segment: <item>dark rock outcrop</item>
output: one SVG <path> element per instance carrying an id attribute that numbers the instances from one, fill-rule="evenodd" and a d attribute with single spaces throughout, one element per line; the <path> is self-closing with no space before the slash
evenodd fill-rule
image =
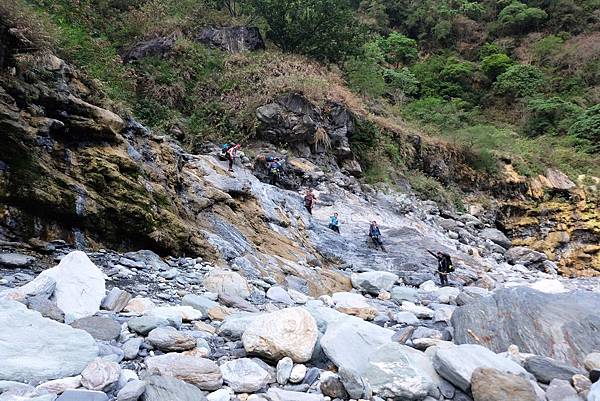
<path id="1" fill-rule="evenodd" d="M 279 97 L 273 102 L 260 107 L 256 111 L 256 115 L 259 122 L 258 132 L 261 138 L 279 145 L 289 145 L 294 148 L 299 155 L 313 160 L 322 165 L 328 165 L 335 170 L 340 168 L 351 175 L 359 176 L 363 173 L 360 164 L 356 161 L 350 146 L 349 138 L 355 131 L 355 118 L 349 110 L 340 104 L 330 102 L 320 109 L 299 93 L 288 93 Z"/>
<path id="2" fill-rule="evenodd" d="M 124 52 L 121 56 L 124 62 L 126 63 L 142 59 L 146 57 L 153 56 L 164 57 L 172 50 L 177 38 L 176 34 L 165 37 L 159 37 L 139 42 L 134 45 Z"/>
<path id="3" fill-rule="evenodd" d="M 498 290 L 491 296 L 481 298 L 457 309 L 453 314 L 452 321 L 455 342 L 459 344 L 470 343 L 478 343 L 498 352 L 504 352 L 512 344 L 517 345 L 521 351 L 550 357 L 580 368 L 587 354 L 600 348 L 600 338 L 597 333 L 600 322 L 600 294 L 585 292 L 573 292 L 561 294 L 552 294 L 542 293 L 526 287 Z"/>
<path id="4" fill-rule="evenodd" d="M 234 53 L 260 50 L 266 48 L 258 27 L 251 27 L 240 26 L 236 27 L 224 27 L 220 28 L 210 27 L 204 28 L 194 39 L 201 43 L 217 47 L 229 52 Z"/>

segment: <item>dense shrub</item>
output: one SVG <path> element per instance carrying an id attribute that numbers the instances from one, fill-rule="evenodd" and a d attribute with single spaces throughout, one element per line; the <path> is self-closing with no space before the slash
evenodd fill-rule
<path id="1" fill-rule="evenodd" d="M 600 104 L 588 108 L 584 113 L 583 113 L 577 117 L 569 129 L 569 134 L 575 137 L 590 141 L 593 147 L 596 151 L 600 150 Z"/>
<path id="2" fill-rule="evenodd" d="M 497 77 L 497 81 L 494 86 L 495 90 L 500 94 L 512 98 L 520 98 L 533 95 L 539 93 L 546 81 L 543 73 L 539 68 L 529 65 L 517 64 L 510 67 L 503 73 Z"/>
<path id="3" fill-rule="evenodd" d="M 416 41 L 398 33 L 395 32 L 390 34 L 387 38 L 382 38 L 377 42 L 382 51 L 387 62 L 397 67 L 410 64 L 417 59 L 417 46 Z"/>
<path id="4" fill-rule="evenodd" d="M 497 53 L 484 57 L 481 61 L 481 68 L 490 80 L 494 81 L 499 75 L 503 73 L 515 63 L 510 57 L 503 53 Z"/>
<path id="5" fill-rule="evenodd" d="M 527 5 L 518 1 L 514 1 L 504 8 L 498 15 L 498 22 L 503 30 L 507 32 L 522 33 L 535 29 L 547 18 L 547 13 L 542 9 L 535 7 L 530 7 Z"/>
<path id="6" fill-rule="evenodd" d="M 529 101 L 527 106 L 528 116 L 524 129 L 525 133 L 530 136 L 537 136 L 545 134 L 565 134 L 572 122 L 573 117 L 582 111 L 581 109 L 573 103 L 566 101 L 559 97 L 545 98 L 534 98 Z"/>

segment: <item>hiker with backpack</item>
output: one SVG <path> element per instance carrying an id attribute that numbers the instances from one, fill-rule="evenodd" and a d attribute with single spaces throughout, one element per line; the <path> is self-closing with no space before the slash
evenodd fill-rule
<path id="1" fill-rule="evenodd" d="M 376 221 L 372 221 L 369 228 L 369 236 L 373 242 L 373 243 L 376 247 L 380 247 L 383 251 L 385 251 L 382 240 L 381 239 L 381 234 L 380 230 Z"/>
<path id="2" fill-rule="evenodd" d="M 429 250 L 427 251 L 438 260 L 438 273 L 440 280 L 441 286 L 448 286 L 448 277 L 449 273 L 453 272 L 454 269 L 450 255 L 447 254 L 440 251 L 438 251 L 435 253 Z"/>
<path id="3" fill-rule="evenodd" d="M 233 145 L 233 144 L 229 145 L 225 144 L 227 145 L 224 145 L 223 150 L 228 161 L 229 165 L 228 170 L 229 172 L 233 172 L 233 167 L 234 161 L 237 156 L 237 151 L 241 148 L 241 144 L 237 144 Z"/>
<path id="4" fill-rule="evenodd" d="M 314 194 L 312 189 L 309 189 L 306 194 L 304 198 L 304 205 L 308 212 L 312 215 L 312 210 L 314 203 L 317 199 L 315 195 Z"/>
<path id="5" fill-rule="evenodd" d="M 328 227 L 332 230 L 340 234 L 340 223 L 338 217 L 339 216 L 337 212 L 332 216 L 330 216 L 330 221 Z"/>
<path id="6" fill-rule="evenodd" d="M 282 175 L 284 160 L 280 160 L 280 159 L 276 157 L 271 159 L 272 160 L 267 159 L 267 166 L 269 177 L 269 183 L 274 186 L 279 180 L 281 173 Z"/>

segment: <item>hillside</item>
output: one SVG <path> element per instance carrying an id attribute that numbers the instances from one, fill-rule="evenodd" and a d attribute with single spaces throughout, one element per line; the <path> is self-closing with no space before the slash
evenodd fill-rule
<path id="1" fill-rule="evenodd" d="M 0 0 L 0 401 L 600 401 L 600 190 L 595 68 L 598 2 L 455 2 L 451 1 L 231 0 Z M 555 49 L 542 60 L 531 55 L 539 40 Z"/>

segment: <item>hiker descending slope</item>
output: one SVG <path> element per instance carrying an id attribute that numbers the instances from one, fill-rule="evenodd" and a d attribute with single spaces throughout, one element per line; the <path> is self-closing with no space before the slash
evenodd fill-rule
<path id="1" fill-rule="evenodd" d="M 339 215 L 336 211 L 334 214 L 335 215 L 330 216 L 330 221 L 328 227 L 339 234 L 340 232 L 340 225 L 339 218 L 338 220 Z"/>
<path id="2" fill-rule="evenodd" d="M 380 230 L 376 221 L 372 221 L 369 228 L 369 236 L 376 248 L 380 246 L 381 250 L 385 251 L 382 240 L 381 239 L 381 234 Z"/>
<path id="3" fill-rule="evenodd" d="M 234 162 L 237 157 L 237 151 L 241 148 L 241 144 L 236 144 L 234 145 L 225 145 L 223 149 L 225 150 L 226 159 L 228 160 L 228 170 L 229 172 L 233 172 L 233 166 Z"/>
<path id="4" fill-rule="evenodd" d="M 304 198 L 304 205 L 308 212 L 312 215 L 312 211 L 314 203 L 317 199 L 317 198 L 314 194 L 312 189 L 309 189 L 306 194 Z"/>
<path id="5" fill-rule="evenodd" d="M 267 166 L 269 177 L 269 183 L 274 186 L 280 179 L 280 177 L 283 171 L 284 161 L 276 157 L 271 159 L 272 160 L 267 159 Z"/>
<path id="6" fill-rule="evenodd" d="M 429 250 L 427 251 L 438 260 L 438 273 L 440 280 L 441 285 L 444 286 L 448 285 L 448 277 L 449 273 L 453 272 L 454 269 L 450 255 L 439 251 L 435 253 Z"/>

